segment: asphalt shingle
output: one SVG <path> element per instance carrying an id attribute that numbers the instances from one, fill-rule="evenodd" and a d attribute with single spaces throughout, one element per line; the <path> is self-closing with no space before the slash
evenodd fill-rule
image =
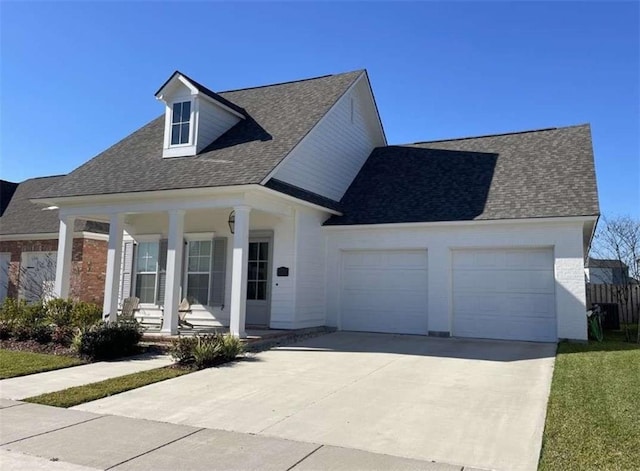
<path id="1" fill-rule="evenodd" d="M 63 180 L 64 176 L 49 176 L 51 177 L 34 178 L 20 182 L 8 203 L 4 212 L 0 218 L 0 235 L 57 233 L 59 229 L 59 222 L 58 211 L 45 209 L 42 205 L 35 204 L 30 201 L 35 195 L 44 191 L 50 186 Z M 108 224 L 78 219 L 74 225 L 74 230 L 102 233 L 108 233 Z M 2 182 L 3 187 L 5 182 Z"/>
<path id="2" fill-rule="evenodd" d="M 222 186 L 260 183 L 312 128 L 364 71 L 357 71 L 300 81 L 218 93 L 221 97 L 246 111 L 249 118 L 241 121 L 196 156 L 177 158 L 162 158 L 164 126 L 164 115 L 157 118 L 53 184 L 37 196 L 46 198 Z"/>
<path id="3" fill-rule="evenodd" d="M 333 216 L 325 225 L 377 224 L 386 223 L 481 220 L 598 215 L 599 211 L 590 129 L 588 125 L 480 137 L 418 143 L 402 146 L 388 146 L 374 150 L 341 201 L 343 216 Z"/>

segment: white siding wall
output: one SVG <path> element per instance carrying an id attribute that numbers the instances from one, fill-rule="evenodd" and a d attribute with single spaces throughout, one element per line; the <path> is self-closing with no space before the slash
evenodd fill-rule
<path id="1" fill-rule="evenodd" d="M 377 123 L 377 114 L 370 93 L 366 78 L 362 76 L 358 83 L 340 99 L 336 105 L 290 154 L 275 174 L 275 178 L 335 200 L 340 200 L 371 152 L 375 147 L 384 145 L 384 138 Z M 351 116 L 352 99 L 353 101 L 353 123 Z"/>
<path id="2" fill-rule="evenodd" d="M 203 99 L 198 99 L 197 103 L 199 119 L 198 120 L 197 143 L 196 147 L 198 153 L 213 142 L 237 123 L 241 119 L 231 113 Z"/>
<path id="3" fill-rule="evenodd" d="M 297 233 L 296 252 L 296 269 L 295 328 L 300 328 L 325 325 L 326 299 L 325 287 L 326 261 L 325 239 L 322 233 L 321 225 L 327 217 L 318 211 L 304 209 L 297 211 L 296 220 Z"/>
<path id="4" fill-rule="evenodd" d="M 289 329 L 294 328 L 295 312 L 295 283 L 297 271 L 295 265 L 295 252 L 296 248 L 295 239 L 296 232 L 295 227 L 295 220 L 292 216 L 279 218 L 272 227 L 274 232 L 271 289 L 271 307 L 270 328 L 276 328 Z M 289 267 L 289 277 L 278 277 L 276 271 L 278 267 Z"/>
<path id="5" fill-rule="evenodd" d="M 558 337 L 583 340 L 587 338 L 585 315 L 585 294 L 582 240 L 582 223 L 499 224 L 444 226 L 434 226 L 427 228 L 371 228 L 324 229 L 327 239 L 327 273 L 326 277 L 327 301 L 327 325 L 340 326 L 339 312 L 340 274 L 341 251 L 357 249 L 428 249 L 428 330 L 434 332 L 451 332 L 452 292 L 452 250 L 464 248 L 549 247 L 554 249 L 554 263 L 556 310 L 558 319 Z"/>

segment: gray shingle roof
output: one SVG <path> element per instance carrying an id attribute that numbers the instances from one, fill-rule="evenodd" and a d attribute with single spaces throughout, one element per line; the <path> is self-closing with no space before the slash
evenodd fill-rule
<path id="1" fill-rule="evenodd" d="M 97 156 L 42 192 L 38 197 L 59 197 L 235 185 L 260 183 L 312 128 L 363 72 L 357 71 L 348 73 L 261 87 L 224 92 L 219 95 L 245 110 L 249 117 L 236 125 L 196 156 L 162 159 L 164 115 L 156 119 Z"/>
<path id="2" fill-rule="evenodd" d="M 58 210 L 43 210 L 44 206 L 31 203 L 30 199 L 50 186 L 63 180 L 64 176 L 52 176 L 46 177 L 29 179 L 19 184 L 0 219 L 0 235 L 57 233 L 59 229 Z M 74 230 L 102 233 L 108 233 L 108 224 L 91 221 L 76 220 Z"/>
<path id="3" fill-rule="evenodd" d="M 341 207 L 339 203 L 333 200 L 323 196 L 279 180 L 272 178 L 266 182 L 264 186 L 279 192 L 296 198 L 302 200 L 336 211 L 341 211 Z"/>
<path id="4" fill-rule="evenodd" d="M 588 125 L 480 137 L 418 143 L 404 146 L 391 146 L 375 149 L 341 201 L 344 215 L 331 217 L 325 224 L 332 225 L 507 219 L 597 215 L 599 210 L 590 129 Z"/>
<path id="5" fill-rule="evenodd" d="M 619 260 L 613 259 L 598 259 L 589 257 L 586 266 L 589 268 L 629 268 L 626 264 Z"/>

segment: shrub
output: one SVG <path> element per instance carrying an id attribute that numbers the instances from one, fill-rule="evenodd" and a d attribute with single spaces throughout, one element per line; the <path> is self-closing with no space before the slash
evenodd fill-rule
<path id="1" fill-rule="evenodd" d="M 30 330 L 39 325 L 46 323 L 46 312 L 42 304 L 39 303 L 35 304 L 29 304 L 24 306 L 21 313 L 21 317 L 15 321 L 16 323 Z"/>
<path id="2" fill-rule="evenodd" d="M 1 321 L 0 322 L 0 340 L 4 340 L 10 338 L 13 334 L 13 328 L 11 323 L 3 320 Z"/>
<path id="3" fill-rule="evenodd" d="M 74 307 L 74 302 L 70 299 L 61 299 L 53 299 L 45 303 L 44 308 L 48 322 L 60 327 L 71 327 L 73 319 L 72 314 Z"/>
<path id="4" fill-rule="evenodd" d="M 31 339 L 31 328 L 20 323 L 16 323 L 13 327 L 13 336 L 16 340 L 21 341 L 25 341 Z"/>
<path id="5" fill-rule="evenodd" d="M 90 358 L 95 360 L 110 359 L 132 354 L 137 351 L 137 345 L 141 337 L 140 327 L 136 321 L 118 321 L 114 322 L 102 322 L 84 331 L 80 332 L 73 342 L 74 347 L 81 356 Z"/>
<path id="6" fill-rule="evenodd" d="M 0 310 L 0 320 L 9 323 L 14 323 L 19 321 L 22 319 L 24 311 L 27 307 L 27 303 L 25 301 L 7 297 L 4 301 Z"/>
<path id="7" fill-rule="evenodd" d="M 194 361 L 193 350 L 198 342 L 198 336 L 193 336 L 185 337 L 181 336 L 172 340 L 171 346 L 169 351 L 171 356 L 179 363 L 184 364 L 192 363 Z"/>
<path id="8" fill-rule="evenodd" d="M 36 325 L 28 329 L 29 331 L 30 338 L 36 341 L 41 344 L 45 344 L 50 342 L 52 340 L 52 336 L 53 330 L 51 326 L 43 324 L 39 324 L 41 325 Z"/>
<path id="9" fill-rule="evenodd" d="M 74 304 L 72 312 L 72 325 L 81 329 L 86 329 L 98 323 L 102 320 L 103 312 L 101 307 L 95 304 L 80 301 Z"/>
<path id="10" fill-rule="evenodd" d="M 174 340 L 170 350 L 171 356 L 181 364 L 193 364 L 199 369 L 208 367 L 228 361 L 232 360 L 242 352 L 244 348 L 239 338 L 230 335 L 214 334 L 212 335 L 197 335 L 189 337 L 180 337 Z"/>
<path id="11" fill-rule="evenodd" d="M 69 346 L 71 343 L 74 336 L 74 329 L 70 327 L 65 327 L 55 326 L 52 332 L 51 339 L 54 343 L 65 346 Z"/>

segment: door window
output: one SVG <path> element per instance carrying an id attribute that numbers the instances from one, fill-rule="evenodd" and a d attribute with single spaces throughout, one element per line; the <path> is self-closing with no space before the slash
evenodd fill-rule
<path id="1" fill-rule="evenodd" d="M 247 300 L 267 300 L 267 295 L 268 271 L 269 242 L 249 242 L 248 269 Z"/>

